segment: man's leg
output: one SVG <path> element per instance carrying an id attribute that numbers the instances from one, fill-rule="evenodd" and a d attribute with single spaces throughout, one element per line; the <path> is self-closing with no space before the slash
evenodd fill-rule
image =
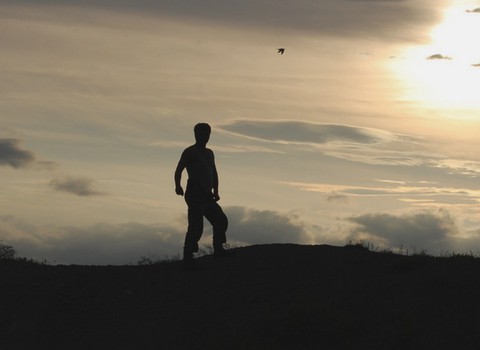
<path id="1" fill-rule="evenodd" d="M 200 201 L 192 201 L 187 201 L 188 209 L 188 227 L 185 239 L 184 248 L 184 261 L 188 262 L 193 260 L 193 253 L 198 251 L 198 242 L 202 236 L 203 230 L 203 214 L 204 204 Z"/>
<path id="2" fill-rule="evenodd" d="M 223 244 L 226 243 L 226 233 L 228 226 L 228 220 L 225 214 L 220 206 L 216 202 L 212 201 L 206 206 L 204 214 L 208 221 L 212 224 L 213 230 L 213 240 L 214 250 L 217 254 L 224 251 Z"/>

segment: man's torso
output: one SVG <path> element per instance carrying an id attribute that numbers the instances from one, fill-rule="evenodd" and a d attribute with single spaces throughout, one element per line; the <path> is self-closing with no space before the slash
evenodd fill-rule
<path id="1" fill-rule="evenodd" d="M 194 145 L 185 149 L 184 153 L 189 181 L 188 179 L 189 186 L 198 187 L 204 192 L 211 193 L 213 188 L 214 166 L 214 156 L 212 151 L 208 148 L 200 149 Z"/>

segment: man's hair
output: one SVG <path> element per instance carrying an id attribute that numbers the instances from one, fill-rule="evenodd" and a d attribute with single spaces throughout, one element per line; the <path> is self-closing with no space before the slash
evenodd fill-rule
<path id="1" fill-rule="evenodd" d="M 199 132 L 206 132 L 211 133 L 211 128 L 209 124 L 205 123 L 199 123 L 195 125 L 194 129 L 194 133 L 197 134 Z"/>

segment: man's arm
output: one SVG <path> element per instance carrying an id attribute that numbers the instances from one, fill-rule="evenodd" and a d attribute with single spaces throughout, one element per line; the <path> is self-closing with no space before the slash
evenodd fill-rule
<path id="1" fill-rule="evenodd" d="M 213 194 L 214 198 L 216 201 L 220 200 L 219 191 L 219 182 L 218 175 L 216 167 L 215 162 L 213 151 L 212 150 L 213 168 Z"/>
<path id="2" fill-rule="evenodd" d="M 174 175 L 175 186 L 175 190 L 176 194 L 182 196 L 184 195 L 184 191 L 181 185 L 181 179 L 183 170 L 186 168 L 185 152 L 183 152 L 181 157 L 176 168 Z"/>

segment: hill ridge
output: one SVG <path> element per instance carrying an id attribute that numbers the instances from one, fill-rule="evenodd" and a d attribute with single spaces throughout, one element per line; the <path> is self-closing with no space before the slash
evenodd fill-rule
<path id="1" fill-rule="evenodd" d="M 144 266 L 54 266 L 0 262 L 0 295 L 1 299 L 0 348 L 13 349 L 43 348 L 48 349 L 220 349 L 298 349 L 429 348 L 472 348 L 478 345 L 476 321 L 480 311 L 478 299 L 480 260 L 471 258 L 438 258 L 426 256 L 406 256 L 375 252 L 356 246 L 339 247 L 324 245 L 268 244 L 233 249 L 234 257 L 215 261 L 211 255 L 197 258 L 201 271 L 181 271 L 181 261 Z"/>

